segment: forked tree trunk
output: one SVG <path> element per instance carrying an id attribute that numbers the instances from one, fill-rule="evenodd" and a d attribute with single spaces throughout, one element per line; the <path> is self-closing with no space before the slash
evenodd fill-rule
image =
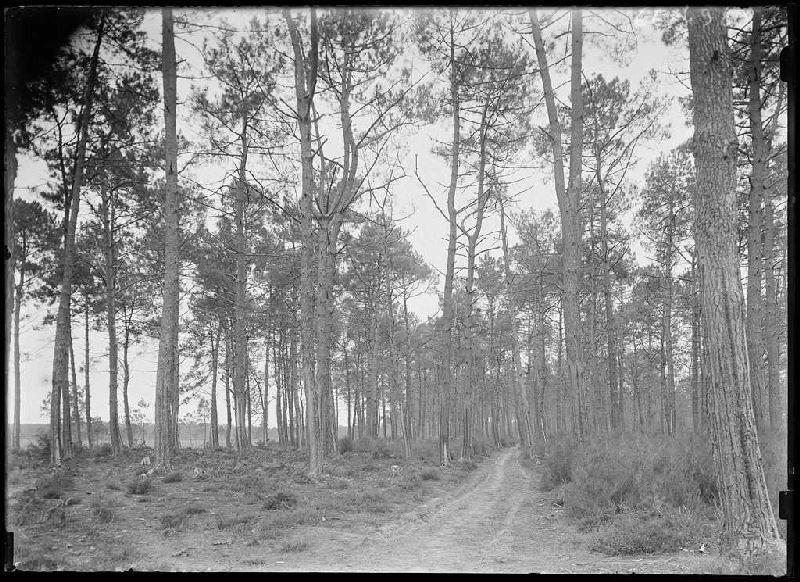
<path id="1" fill-rule="evenodd" d="M 560 214 L 563 251 L 564 277 L 563 305 L 566 346 L 566 359 L 569 382 L 572 391 L 575 414 L 572 427 L 580 439 L 585 438 L 588 429 L 587 418 L 587 401 L 584 384 L 584 357 L 581 336 L 578 296 L 578 274 L 580 259 L 579 251 L 581 235 L 578 212 L 581 186 L 583 131 L 583 98 L 581 85 L 582 65 L 582 10 L 575 9 L 571 11 L 572 21 L 571 96 L 570 130 L 571 134 L 569 181 L 565 182 L 562 141 L 562 128 L 558 113 L 544 45 L 536 11 L 532 10 L 530 15 L 535 46 L 549 122 L 551 145 L 553 151 L 554 179 Z"/>
<path id="2" fill-rule="evenodd" d="M 697 172 L 697 187 L 694 191 L 696 219 L 696 243 L 701 273 L 701 292 L 703 327 L 710 376 L 711 424 L 715 447 L 717 471 L 726 538 L 746 558 L 766 552 L 782 552 L 783 548 L 767 491 L 752 404 L 745 326 L 745 313 L 736 244 L 737 205 L 736 194 L 736 157 L 738 146 L 734 125 L 731 63 L 724 8 L 687 8 L 690 57 L 690 77 L 693 95 L 694 155 Z"/>

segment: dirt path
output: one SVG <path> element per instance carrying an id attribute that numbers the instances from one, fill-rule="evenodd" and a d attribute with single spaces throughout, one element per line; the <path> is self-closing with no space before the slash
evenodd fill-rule
<path id="1" fill-rule="evenodd" d="M 274 554 L 267 548 L 246 548 L 251 563 L 255 553 L 260 555 L 259 566 L 244 566 L 230 555 L 232 569 L 241 570 L 448 572 L 635 573 L 699 573 L 710 570 L 714 557 L 684 553 L 650 557 L 607 557 L 584 549 L 586 537 L 567 524 L 562 510 L 554 505 L 554 494 L 538 491 L 539 475 L 530 472 L 521 465 L 519 448 L 504 450 L 486 462 L 450 496 L 432 500 L 414 512 L 377 529 L 364 533 L 339 532 L 326 528 L 308 528 L 305 535 L 310 547 L 302 553 Z M 190 569 L 197 569 L 199 565 L 196 560 Z"/>

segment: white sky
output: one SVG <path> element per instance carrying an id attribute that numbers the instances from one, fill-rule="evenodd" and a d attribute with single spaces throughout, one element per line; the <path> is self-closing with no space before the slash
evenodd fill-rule
<path id="1" fill-rule="evenodd" d="M 661 33 L 652 26 L 651 11 L 641 11 L 637 20 L 637 48 L 628 54 L 629 62 L 623 65 L 615 61 L 600 48 L 588 40 L 584 47 L 585 75 L 600 72 L 608 79 L 616 76 L 629 80 L 632 92 L 651 69 L 657 69 L 657 94 L 670 99 L 671 109 L 663 122 L 670 127 L 670 138 L 640 146 L 638 164 L 628 176 L 631 183 L 639 183 L 649 162 L 661 153 L 679 144 L 690 136 L 676 98 L 688 95 L 688 89 L 669 73 L 669 69 L 680 71 L 688 68 L 688 52 L 680 47 L 667 47 L 660 40 Z M 406 172 L 409 177 L 396 184 L 393 201 L 394 217 L 403 217 L 402 228 L 411 231 L 410 239 L 414 246 L 434 269 L 441 273 L 445 269 L 447 225 L 414 177 L 414 153 L 418 154 L 420 173 L 433 193 L 445 200 L 446 188 L 435 184 L 446 184 L 449 178 L 448 163 L 430 154 L 433 137 L 446 141 L 451 128 L 450 123 L 440 123 L 438 132 L 432 128 L 414 132 L 406 138 L 408 154 Z M 21 324 L 22 423 L 48 422 L 39 409 L 50 385 L 53 353 L 54 326 L 41 326 L 42 308 L 28 304 Z M 157 346 L 154 342 L 144 342 L 131 350 L 131 378 L 129 400 L 133 408 L 141 397 L 152 404 L 154 398 Z M 107 333 L 100 331 L 91 333 L 92 368 L 91 375 L 93 414 L 108 418 L 108 388 Z M 517 210 L 528 208 L 558 210 L 548 165 L 545 171 L 521 170 L 524 180 L 512 188 L 510 192 L 529 190 L 518 199 Z M 20 155 L 15 195 L 29 198 L 31 189 L 46 181 L 46 169 L 41 161 Z M 434 293 L 421 295 L 411 300 L 410 306 L 422 320 L 438 312 L 438 298 Z M 191 137 L 191 122 L 185 107 L 179 103 L 186 98 L 191 82 L 186 79 L 178 79 L 179 130 Z M 154 11 L 146 16 L 145 27 L 150 40 L 156 47 L 161 43 L 160 12 Z M 177 57 L 197 66 L 202 62 L 196 50 L 179 39 L 176 43 Z M 75 320 L 75 359 L 82 363 L 84 357 L 82 323 Z M 568 101 L 568 71 L 553 70 L 553 80 Z M 497 217 L 487 216 L 483 233 L 495 232 L 500 228 Z M 230 10 L 216 10 L 216 14 L 234 23 L 243 17 Z M 210 177 L 221 173 L 220 169 L 194 169 L 195 176 Z M 13 417 L 13 381 L 7 397 L 9 422 Z M 219 398 L 221 422 L 224 418 L 224 393 Z M 274 407 L 271 406 L 269 424 L 275 426 Z M 641 261 L 642 249 L 633 246 Z M 489 238 L 485 244 L 495 246 L 495 239 Z M 589 31 L 591 22 L 588 17 L 584 28 Z M 186 410 L 194 410 L 196 403 L 187 405 Z M 537 77 L 535 90 L 540 92 L 540 83 Z M 536 123 L 544 125 L 545 119 L 541 116 Z M 147 413 L 152 420 L 152 406 Z M 79 385 L 84 382 L 79 372 Z M 442 275 L 439 285 L 440 290 L 444 279 Z"/>

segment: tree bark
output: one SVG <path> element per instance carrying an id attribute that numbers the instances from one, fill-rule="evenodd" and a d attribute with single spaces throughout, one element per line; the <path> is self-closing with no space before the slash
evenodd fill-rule
<path id="1" fill-rule="evenodd" d="M 217 395 L 217 386 L 219 359 L 219 347 L 222 329 L 221 321 L 217 327 L 216 339 L 213 331 L 209 331 L 209 337 L 211 345 L 212 363 L 212 376 L 210 412 L 211 430 L 211 446 L 215 451 L 219 446 L 219 431 L 218 418 Z"/>
<path id="2" fill-rule="evenodd" d="M 14 420 L 12 444 L 12 448 L 16 451 L 20 451 L 20 417 L 21 395 L 21 372 L 20 368 L 21 362 L 19 337 L 20 333 L 20 314 L 24 291 L 25 280 L 26 274 L 25 265 L 27 250 L 26 248 L 27 244 L 25 233 L 23 231 L 21 249 L 15 249 L 15 254 L 22 257 L 20 264 L 20 278 L 16 288 L 16 293 L 12 292 L 14 315 L 14 398 L 15 407 L 14 412 Z M 13 282 L 14 278 L 12 269 L 11 276 L 7 278 Z M 12 217 L 8 216 L 5 218 L 10 221 Z"/>
<path id="3" fill-rule="evenodd" d="M 772 430 L 778 430 L 785 427 L 781 413 L 782 409 L 781 396 L 781 386 L 779 374 L 780 362 L 780 340 L 779 330 L 781 325 L 778 299 L 775 261 L 776 255 L 774 247 L 776 226 L 774 222 L 774 213 L 772 201 L 768 199 L 765 202 L 765 218 L 764 222 L 765 234 L 765 299 L 766 305 L 764 327 L 766 331 L 767 371 L 770 424 Z"/>
<path id="4" fill-rule="evenodd" d="M 5 218 L 4 222 L 5 246 L 5 256 L 4 260 L 5 272 L 5 344 L 4 355 L 5 369 L 10 371 L 10 352 L 12 341 L 12 310 L 14 310 L 15 332 L 14 346 L 18 346 L 18 312 L 17 301 L 15 297 L 15 279 L 14 275 L 16 259 L 15 239 L 13 217 L 13 199 L 17 169 L 16 146 L 13 135 L 13 126 L 7 117 L 4 132 L 4 204 Z M 19 416 L 20 403 L 19 388 L 19 355 L 18 347 L 15 347 L 15 360 L 16 364 L 15 381 L 15 403 L 14 430 L 12 444 L 13 450 L 19 450 L 20 446 L 19 430 L 20 425 Z M 6 373 L 6 394 L 8 394 L 10 375 Z"/>
<path id="5" fill-rule="evenodd" d="M 88 74 L 79 124 L 78 138 L 72 175 L 72 187 L 69 195 L 70 205 L 69 221 L 66 226 L 63 260 L 63 272 L 57 313 L 52 374 L 51 407 L 51 463 L 59 467 L 63 459 L 72 457 L 71 442 L 61 443 L 59 434 L 61 397 L 67 386 L 67 365 L 68 361 L 67 328 L 69 324 L 72 284 L 74 245 L 80 199 L 80 191 L 83 185 L 87 137 L 89 130 L 100 49 L 102 42 L 105 18 L 101 16 Z"/>
<path id="6" fill-rule="evenodd" d="M 319 395 L 315 380 L 314 315 L 313 264 L 314 245 L 313 234 L 313 202 L 314 176 L 310 113 L 316 88 L 318 57 L 318 33 L 316 11 L 311 8 L 310 53 L 304 57 L 300 34 L 287 9 L 283 12 L 290 34 L 294 57 L 294 67 L 297 119 L 300 132 L 301 160 L 301 237 L 302 241 L 301 262 L 301 348 L 303 383 L 306 397 L 306 428 L 309 451 L 309 474 L 315 478 L 321 470 L 323 450 L 318 417 Z"/>
<path id="7" fill-rule="evenodd" d="M 769 153 L 769 147 L 765 139 L 762 125 L 760 79 L 761 81 L 761 24 L 763 7 L 753 7 L 753 13 L 750 52 L 748 115 L 752 148 L 752 157 L 748 211 L 747 270 L 746 326 L 749 369 L 752 391 L 753 407 L 757 429 L 761 432 L 769 425 L 769 411 L 763 362 L 765 349 L 764 334 L 762 330 L 763 316 L 762 283 L 763 263 L 762 228 L 763 216 L 762 207 L 766 196 Z"/>
<path id="8" fill-rule="evenodd" d="M 731 61 L 723 8 L 687 8 L 694 129 L 693 150 L 697 175 L 697 186 L 694 192 L 696 220 L 696 242 L 701 273 L 702 314 L 710 378 L 712 432 L 715 446 L 719 487 L 726 536 L 744 558 L 766 552 L 782 552 L 783 548 L 767 491 L 752 405 L 746 336 L 744 305 L 736 245 L 737 204 L 736 199 L 736 161 L 737 145 L 733 112 Z"/>
<path id="9" fill-rule="evenodd" d="M 225 392 L 227 417 L 226 440 L 226 448 L 230 451 L 232 446 L 231 442 L 232 422 L 230 395 L 230 365 L 231 343 L 229 330 L 229 326 L 226 326 L 225 339 L 226 339 L 225 360 Z"/>
<path id="10" fill-rule="evenodd" d="M 71 384 L 72 392 L 71 396 L 72 410 L 72 414 L 75 425 L 78 447 L 82 449 L 81 421 L 79 409 L 79 403 L 77 385 L 77 380 L 76 363 L 74 357 L 74 352 L 72 332 L 72 323 L 70 320 L 69 337 L 69 352 L 71 375 Z"/>
<path id="11" fill-rule="evenodd" d="M 86 424 L 87 439 L 90 451 L 93 450 L 94 440 L 93 428 L 91 414 L 90 370 L 90 355 L 89 332 L 89 312 L 90 308 L 88 295 L 84 297 L 85 303 L 84 307 L 85 341 L 85 353 L 84 378 L 85 384 L 84 389 Z"/>
<path id="12" fill-rule="evenodd" d="M 583 131 L 583 99 L 581 87 L 582 63 L 582 11 L 575 9 L 571 11 L 572 19 L 571 100 L 572 105 L 570 116 L 571 141 L 568 183 L 565 183 L 563 153 L 561 138 L 562 127 L 559 119 L 543 41 L 536 11 L 532 10 L 530 15 L 537 58 L 541 76 L 550 129 L 550 138 L 553 150 L 554 180 L 560 213 L 563 251 L 564 284 L 563 301 L 567 370 L 574 401 L 575 413 L 573 429 L 581 440 L 585 438 L 588 429 L 584 378 L 584 356 L 580 333 L 580 315 L 578 299 L 578 274 L 580 258 L 579 251 L 581 237 L 578 211 L 581 186 Z"/>
<path id="13" fill-rule="evenodd" d="M 164 92 L 165 130 L 165 167 L 166 181 L 164 211 L 165 232 L 164 251 L 165 263 L 163 291 L 163 300 L 156 383 L 155 414 L 155 437 L 154 450 L 156 467 L 164 471 L 170 466 L 177 438 L 177 410 L 174 397 L 179 394 L 178 373 L 177 332 L 179 309 L 179 229 L 178 218 L 179 198 L 177 177 L 176 88 L 176 57 L 175 53 L 172 8 L 162 8 L 163 59 L 162 66 Z"/>
<path id="14" fill-rule="evenodd" d="M 440 334 L 440 346 L 442 356 L 438 364 L 441 397 L 439 415 L 439 460 L 441 465 L 449 465 L 449 453 L 450 427 L 449 423 L 452 382 L 452 348 L 453 306 L 453 290 L 457 236 L 457 215 L 455 205 L 455 196 L 458 183 L 460 144 L 460 103 L 458 91 L 458 76 L 455 50 L 454 11 L 451 10 L 450 33 L 449 43 L 450 57 L 449 86 L 452 111 L 453 129 L 450 182 L 448 188 L 447 205 L 449 225 L 445 283 L 442 302 L 442 316 Z"/>
<path id="15" fill-rule="evenodd" d="M 114 206 L 112 198 L 113 195 L 108 193 L 104 185 L 101 188 L 101 210 L 103 223 L 105 271 L 105 284 L 107 325 L 109 348 L 109 430 L 112 449 L 114 456 L 118 455 L 121 449 L 121 440 L 119 432 L 118 411 L 118 342 L 116 332 L 116 271 L 113 234 L 114 226 Z"/>

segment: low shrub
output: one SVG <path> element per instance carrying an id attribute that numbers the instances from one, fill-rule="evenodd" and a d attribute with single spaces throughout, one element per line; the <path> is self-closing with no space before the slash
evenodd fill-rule
<path id="1" fill-rule="evenodd" d="M 612 555 L 660 554 L 676 552 L 682 548 L 700 542 L 702 535 L 702 526 L 697 519 L 685 512 L 671 510 L 662 514 L 651 512 L 632 512 L 615 520 L 613 525 L 606 529 L 597 537 L 592 545 L 592 550 Z"/>
<path id="2" fill-rule="evenodd" d="M 206 512 L 206 510 L 198 505 L 191 505 L 179 511 L 165 514 L 161 518 L 161 525 L 165 528 L 177 529 L 183 525 L 188 517 L 192 515 L 201 514 Z"/>
<path id="3" fill-rule="evenodd" d="M 295 540 L 290 540 L 281 545 L 280 550 L 284 553 L 297 553 L 305 551 L 309 548 L 309 544 L 307 540 L 303 539 L 293 539 Z"/>
<path id="4" fill-rule="evenodd" d="M 371 488 L 364 491 L 358 492 L 353 492 L 345 498 L 345 504 L 355 511 L 369 513 L 387 513 L 391 508 L 382 490 Z"/>
<path id="5" fill-rule="evenodd" d="M 95 457 L 102 458 L 111 456 L 114 452 L 110 443 L 103 443 L 93 448 L 92 453 Z"/>
<path id="6" fill-rule="evenodd" d="M 149 491 L 151 487 L 151 483 L 150 479 L 141 479 L 137 476 L 130 480 L 129 480 L 126 486 L 128 493 L 137 495 L 141 495 L 145 494 Z"/>
<path id="7" fill-rule="evenodd" d="M 264 502 L 263 507 L 268 510 L 272 510 L 291 509 L 297 505 L 297 499 L 295 495 L 289 492 L 281 491 L 277 491 L 277 492 L 268 496 Z"/>
<path id="8" fill-rule="evenodd" d="M 429 468 L 423 470 L 420 474 L 420 479 L 427 481 L 438 481 L 441 477 L 438 471 L 434 469 Z"/>
<path id="9" fill-rule="evenodd" d="M 223 530 L 237 525 L 246 523 L 253 518 L 249 516 L 242 516 L 237 514 L 235 515 L 218 515 L 216 519 L 218 529 Z"/>
<path id="10" fill-rule="evenodd" d="M 338 440 L 338 452 L 341 454 L 352 452 L 354 449 L 354 443 L 352 439 L 348 437 L 344 437 Z"/>
<path id="11" fill-rule="evenodd" d="M 36 435 L 36 442 L 29 444 L 24 450 L 25 455 L 32 460 L 43 462 L 46 462 L 50 460 L 51 452 L 51 443 L 49 433 L 41 432 Z"/>
<path id="12" fill-rule="evenodd" d="M 96 517 L 100 521 L 104 523 L 109 523 L 115 520 L 115 506 L 109 501 L 104 499 L 99 495 L 98 495 L 92 499 L 90 506 L 92 515 Z"/>
<path id="13" fill-rule="evenodd" d="M 35 486 L 40 495 L 46 499 L 55 499 L 62 498 L 67 490 L 72 486 L 73 481 L 72 477 L 67 473 L 58 471 L 50 475 L 37 479 Z"/>
<path id="14" fill-rule="evenodd" d="M 546 491 L 551 490 L 558 486 L 571 481 L 572 477 L 572 469 L 577 449 L 577 443 L 570 437 L 555 437 L 549 444 L 545 452 L 543 463 L 543 470 L 541 483 L 541 487 Z"/>
<path id="15" fill-rule="evenodd" d="M 179 482 L 183 480 L 183 476 L 182 473 L 175 471 L 177 472 L 172 472 L 166 475 L 163 480 L 164 483 L 168 483 Z"/>

